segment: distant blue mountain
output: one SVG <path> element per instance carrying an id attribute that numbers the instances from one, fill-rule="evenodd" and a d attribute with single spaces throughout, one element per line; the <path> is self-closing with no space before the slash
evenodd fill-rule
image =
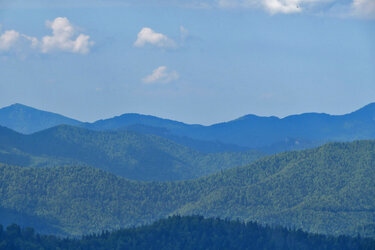
<path id="1" fill-rule="evenodd" d="M 227 144 L 216 141 L 208 141 L 190 138 L 183 135 L 177 137 L 169 132 L 179 128 L 202 127 L 201 125 L 188 125 L 181 122 L 160 118 L 148 115 L 134 114 L 127 114 L 104 120 L 99 120 L 93 123 L 85 123 L 57 114 L 40 110 L 20 104 L 16 104 L 0 109 L 0 126 L 6 127 L 23 134 L 30 134 L 54 127 L 60 125 L 69 125 L 83 127 L 88 129 L 100 131 L 115 130 L 129 130 L 140 133 L 147 134 L 158 135 L 172 140 L 182 145 L 187 146 L 205 153 L 226 152 L 236 152 L 249 150 L 248 148 L 235 145 Z"/>
<path id="2" fill-rule="evenodd" d="M 108 119 L 100 120 L 93 123 L 84 123 L 55 114 L 38 110 L 17 104 L 0 110 L 0 125 L 4 126 L 23 133 L 29 133 L 44 129 L 60 124 L 66 124 L 78 126 L 97 131 L 114 130 L 131 130 L 140 133 L 158 135 L 172 140 L 180 144 L 194 148 L 204 152 L 242 151 L 251 148 L 260 148 L 264 151 L 272 153 L 276 152 L 313 147 L 331 141 L 350 141 L 360 139 L 375 139 L 375 102 L 354 112 L 343 115 L 332 115 L 321 113 L 306 113 L 298 115 L 293 115 L 283 118 L 273 117 L 264 117 L 253 115 L 247 115 L 234 120 L 207 126 L 195 124 L 187 124 L 180 122 L 148 115 L 134 114 L 126 114 Z"/>
<path id="3" fill-rule="evenodd" d="M 100 131 L 115 130 L 128 130 L 144 134 L 157 135 L 171 140 L 182 145 L 190 147 L 205 153 L 226 152 L 234 152 L 245 151 L 249 149 L 248 147 L 240 146 L 234 144 L 221 142 L 217 139 L 211 140 L 204 140 L 197 137 L 193 138 L 189 137 L 191 131 L 199 130 L 205 127 L 202 125 L 189 125 L 184 123 L 166 119 L 164 119 L 148 115 L 132 114 L 124 114 L 124 115 L 108 119 L 109 120 L 102 120 L 92 123 L 84 123 L 82 126 L 88 129 Z"/>
<path id="4" fill-rule="evenodd" d="M 0 125 L 11 129 L 24 134 L 29 134 L 49 128 L 59 125 L 63 124 L 77 126 L 81 124 L 81 122 L 61 115 L 49 112 L 43 111 L 30 107 L 20 104 L 13 104 L 13 105 L 0 109 Z"/>
<path id="5" fill-rule="evenodd" d="M 93 123 L 85 123 L 85 127 L 95 130 L 104 130 L 123 129 L 121 128 L 132 126 L 136 124 L 140 124 L 151 127 L 163 128 L 169 130 L 177 130 L 187 128 L 198 127 L 205 127 L 201 125 L 190 125 L 180 122 L 161 118 L 149 115 L 145 115 L 133 113 L 129 113 L 125 114 L 111 118 L 97 121 Z"/>
<path id="6" fill-rule="evenodd" d="M 283 118 L 273 117 L 264 117 L 253 115 L 247 115 L 231 121 L 215 124 L 210 126 L 194 125 L 190 125 L 179 122 L 159 118 L 151 116 L 145 116 L 137 114 L 127 114 L 109 119 L 105 120 L 101 120 L 92 124 L 86 124 L 87 127 L 95 130 L 122 129 L 135 129 L 140 124 L 149 128 L 144 130 L 145 133 L 157 134 L 171 139 L 174 137 L 185 137 L 205 141 L 213 141 L 222 143 L 226 145 L 236 145 L 241 148 L 262 148 L 266 151 L 273 152 L 278 152 L 293 149 L 300 149 L 307 148 L 319 145 L 329 141 L 350 141 L 360 139 L 371 139 L 375 138 L 375 103 L 372 103 L 354 112 L 344 115 L 332 115 L 321 113 L 308 113 L 297 115 L 293 115 Z"/>

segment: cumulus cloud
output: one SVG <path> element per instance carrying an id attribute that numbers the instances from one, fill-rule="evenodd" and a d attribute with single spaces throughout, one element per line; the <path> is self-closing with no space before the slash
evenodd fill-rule
<path id="1" fill-rule="evenodd" d="M 142 82 L 147 84 L 156 83 L 168 83 L 172 81 L 177 80 L 179 77 L 178 73 L 175 71 L 167 71 L 167 67 L 165 66 L 161 66 L 153 70 L 152 74 L 142 79 Z"/>
<path id="2" fill-rule="evenodd" d="M 0 37 L 0 50 L 5 51 L 7 51 L 14 47 L 20 37 L 20 35 L 17 31 L 11 30 L 6 30 Z"/>
<path id="3" fill-rule="evenodd" d="M 153 45 L 159 47 L 167 48 L 171 48 L 176 47 L 176 43 L 165 35 L 161 33 L 158 33 L 147 27 L 143 27 L 137 36 L 137 40 L 134 42 L 134 46 L 137 47 L 143 47 L 147 44 Z"/>
<path id="4" fill-rule="evenodd" d="M 64 51 L 75 53 L 80 53 L 85 54 L 89 52 L 91 47 L 93 43 L 88 35 L 80 34 L 74 39 L 75 34 L 77 33 L 76 29 L 70 22 L 66 17 L 59 17 L 52 21 L 47 21 L 46 24 L 48 28 L 52 29 L 52 36 L 44 36 L 40 42 L 40 46 L 43 53 L 47 53 L 51 51 L 59 50 Z"/>
<path id="5" fill-rule="evenodd" d="M 375 18 L 375 0 L 354 0 L 352 6 L 354 15 L 361 17 L 368 18 Z"/>
<path id="6" fill-rule="evenodd" d="M 59 17 L 52 21 L 47 21 L 46 23 L 48 28 L 52 29 L 52 35 L 42 37 L 40 41 L 38 38 L 26 35 L 13 30 L 8 30 L 3 33 L 0 37 L 0 51 L 8 51 L 15 47 L 22 48 L 28 42 L 31 48 L 41 52 L 46 53 L 54 51 L 64 51 L 74 53 L 79 53 L 84 54 L 89 52 L 91 47 L 94 43 L 90 40 L 90 36 L 82 34 L 77 34 L 77 30 L 70 22 L 67 18 L 63 17 Z M 19 43 L 19 41 L 23 41 Z"/>

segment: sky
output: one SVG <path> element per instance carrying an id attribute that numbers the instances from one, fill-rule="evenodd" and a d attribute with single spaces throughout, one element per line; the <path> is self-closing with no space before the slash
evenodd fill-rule
<path id="1" fill-rule="evenodd" d="M 0 5 L 0 107 L 18 103 L 62 114 L 83 121 L 92 121 L 126 113 L 143 113 L 190 123 L 209 124 L 234 119 L 247 114 L 284 117 L 288 115 L 309 112 L 321 112 L 333 114 L 349 113 L 375 100 L 375 0 L 179 0 L 138 0 L 65 0 L 1 0 Z"/>

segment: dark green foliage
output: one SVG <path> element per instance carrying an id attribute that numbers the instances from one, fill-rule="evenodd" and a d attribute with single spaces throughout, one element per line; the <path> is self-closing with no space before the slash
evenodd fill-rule
<path id="1" fill-rule="evenodd" d="M 207 175 L 225 169 L 248 164 L 260 158 L 262 154 L 256 151 L 225 153 L 214 153 L 208 154 L 199 152 L 175 143 L 167 139 L 152 135 L 144 135 L 129 131 L 115 131 L 99 132 L 65 125 L 61 125 L 47 130 L 30 135 L 22 135 L 8 129 L 0 127 L 0 162 L 12 165 L 29 166 L 84 165 L 90 165 L 130 179 L 141 180 L 157 180 L 161 181 L 191 179 Z"/>
<path id="2" fill-rule="evenodd" d="M 245 167 L 226 170 L 211 176 L 194 180 L 165 183 L 131 181 L 93 168 L 83 167 L 27 168 L 4 166 L 0 167 L 0 207 L 10 209 L 43 219 L 55 219 L 56 227 L 67 234 L 78 235 L 148 223 L 173 214 L 200 214 L 205 216 L 238 219 L 302 229 L 310 232 L 329 234 L 346 234 L 354 236 L 361 233 L 367 236 L 375 237 L 374 231 L 371 225 L 375 224 L 375 151 L 375 141 L 359 141 L 352 143 L 332 143 L 315 149 L 298 152 L 289 152 L 265 158 Z"/>
<path id="3" fill-rule="evenodd" d="M 40 216 L 36 215 L 32 215 L 20 212 L 12 209 L 8 209 L 0 207 L 0 218 L 1 223 L 5 225 L 9 225 L 13 223 L 13 222 L 17 222 L 18 224 L 23 225 L 31 226 L 37 229 L 38 232 L 42 233 L 51 234 L 62 235 L 66 234 L 58 228 L 59 221 L 55 220 L 52 218 L 44 218 Z"/>
<path id="4" fill-rule="evenodd" d="M 40 235 L 36 234 L 32 228 L 22 228 L 14 224 L 7 227 L 5 231 L 0 229 L 0 249 L 8 250 L 29 249 L 93 249 L 97 250 L 120 249 L 158 249 L 173 250 L 184 249 L 188 250 L 211 249 L 215 250 L 224 249 L 264 249 L 313 250 L 318 249 L 325 250 L 336 250 L 375 249 L 375 240 L 369 239 L 345 237 L 346 236 L 335 237 L 306 233 L 299 230 L 288 230 L 280 227 L 274 228 L 262 226 L 256 223 L 242 223 L 238 221 L 233 221 L 217 219 L 205 219 L 200 216 L 191 216 L 187 217 L 173 216 L 146 226 L 103 233 L 85 236 L 79 239 L 63 239 L 52 236 Z"/>

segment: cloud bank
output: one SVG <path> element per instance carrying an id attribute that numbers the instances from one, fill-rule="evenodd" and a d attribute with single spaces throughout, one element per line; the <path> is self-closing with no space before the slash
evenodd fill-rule
<path id="1" fill-rule="evenodd" d="M 179 77 L 178 73 L 175 71 L 167 71 L 167 67 L 165 66 L 161 66 L 153 70 L 152 74 L 142 79 L 142 82 L 147 84 L 158 83 L 168 83 L 178 79 Z"/>
<path id="2" fill-rule="evenodd" d="M 195 0 L 177 1 L 167 0 L 162 3 L 184 8 L 213 9 L 257 9 L 262 10 L 272 15 L 279 14 L 295 14 L 299 13 L 320 14 L 318 15 L 326 14 L 331 16 L 334 14 L 341 18 L 344 17 L 369 18 L 375 18 L 375 0 L 203 0 L 199 1 Z M 140 0 L 142 4 L 147 4 L 145 0 Z M 340 14 L 335 12 L 340 11 Z"/>
<path id="3" fill-rule="evenodd" d="M 163 6 L 167 5 L 185 8 L 200 9 L 231 8 L 238 8 L 261 9 L 271 14 L 291 14 L 296 13 L 323 14 L 327 14 L 331 16 L 334 14 L 341 18 L 344 17 L 369 18 L 375 18 L 375 0 L 198 0 L 185 0 L 183 1 L 167 0 L 162 1 Z M 52 8 L 83 7 L 98 7 L 113 6 L 146 5 L 150 4 L 155 5 L 156 1 L 142 0 L 135 1 L 127 0 L 117 0 L 105 1 L 95 0 L 85 1 L 68 0 L 64 1 L 44 1 L 43 6 Z M 16 4 L 15 3 L 16 8 L 27 8 L 36 5 L 32 3 L 28 3 L 21 6 Z M 0 0 L 0 8 L 9 8 L 9 5 L 3 4 Z"/>
<path id="4" fill-rule="evenodd" d="M 337 6 L 346 11 L 345 13 L 340 13 L 340 17 L 348 17 L 355 16 L 361 18 L 375 18 L 375 0 L 353 0 L 349 1 L 335 0 L 218 0 L 217 5 L 220 8 L 241 8 L 262 9 L 271 14 L 289 14 L 306 12 L 313 13 L 328 13 Z"/>
<path id="5" fill-rule="evenodd" d="M 311 9 L 315 6 L 331 3 L 338 0 L 219 0 L 218 5 L 222 8 L 255 8 L 262 9 L 271 14 L 276 14 L 280 13 L 284 14 L 299 13 Z"/>
<path id="6" fill-rule="evenodd" d="M 22 34 L 14 30 L 8 30 L 0 35 L 0 51 L 9 51 L 17 46 L 17 45 L 20 40 L 29 41 L 29 47 L 43 53 L 47 53 L 55 51 L 61 51 L 74 53 L 87 54 L 94 43 L 94 42 L 90 40 L 90 36 L 83 34 L 78 34 L 77 30 L 70 22 L 66 17 L 58 17 L 52 21 L 47 21 L 46 26 L 52 30 L 52 35 L 43 37 L 39 40 L 38 38 Z"/>

